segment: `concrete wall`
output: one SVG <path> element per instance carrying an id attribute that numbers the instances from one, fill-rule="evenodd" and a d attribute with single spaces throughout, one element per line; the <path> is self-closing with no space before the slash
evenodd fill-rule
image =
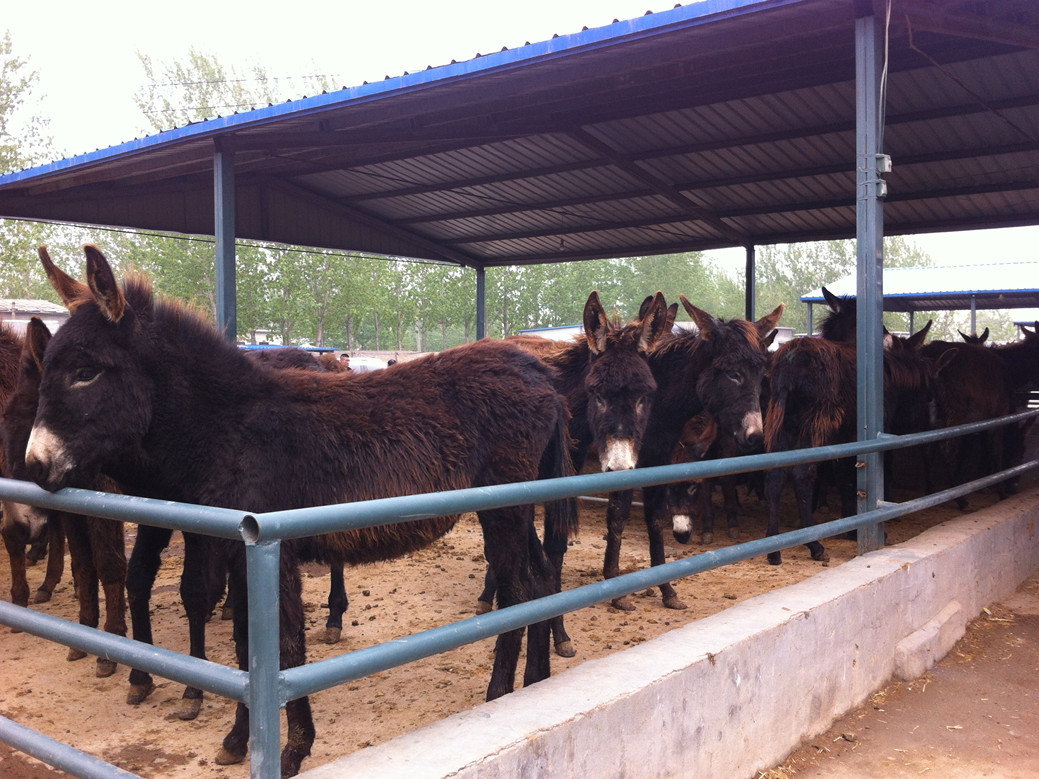
<path id="1" fill-rule="evenodd" d="M 355 777 L 514 779 L 518 777 L 750 777 L 782 761 L 803 739 L 825 731 L 836 720 L 894 677 L 915 678 L 948 652 L 981 609 L 1008 596 L 1039 567 L 1039 491 L 1035 489 L 990 508 L 943 524 L 902 545 L 886 548 L 824 571 L 805 582 L 746 601 L 723 612 L 607 658 L 590 661 L 546 681 L 303 774 L 308 779 Z"/>

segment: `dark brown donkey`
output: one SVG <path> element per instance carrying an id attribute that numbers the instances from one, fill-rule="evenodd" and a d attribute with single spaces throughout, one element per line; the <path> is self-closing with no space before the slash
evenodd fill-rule
<path id="1" fill-rule="evenodd" d="M 592 443 L 598 446 L 600 463 L 603 471 L 626 470 L 635 467 L 650 414 L 656 383 L 647 361 L 649 351 L 673 324 L 666 301 L 660 292 L 646 300 L 636 320 L 624 326 L 606 313 L 596 290 L 588 296 L 583 313 L 584 334 L 574 340 L 555 341 L 534 336 L 516 336 L 506 340 L 536 355 L 555 370 L 557 390 L 566 398 L 571 417 L 569 429 L 573 445 L 573 461 L 577 471 L 583 467 Z M 547 522 L 544 543 L 546 553 L 560 576 L 568 538 Z M 554 648 L 559 656 L 572 657 L 576 652 L 559 616 L 552 621 Z M 494 595 L 494 580 L 489 570 L 479 601 L 481 612 L 489 610 Z"/>
<path id="2" fill-rule="evenodd" d="M 770 314 L 754 323 L 741 319 L 721 320 L 698 308 L 681 295 L 681 302 L 699 329 L 698 334 L 685 331 L 663 339 L 649 353 L 649 363 L 658 386 L 639 459 L 639 468 L 669 464 L 675 446 L 687 420 L 705 412 L 719 426 L 720 434 L 730 435 L 742 453 L 761 445 L 763 436 L 760 392 L 767 356 L 761 344 L 775 329 L 785 307 L 781 304 Z M 603 576 L 611 578 L 620 574 L 619 557 L 622 534 L 630 513 L 632 490 L 611 493 L 607 513 L 608 532 Z M 649 538 L 651 565 L 660 565 L 665 561 L 662 528 L 667 521 L 666 487 L 656 486 L 643 488 L 645 521 Z M 664 604 L 668 608 L 686 608 L 668 582 L 660 587 Z M 628 596 L 613 600 L 614 607 L 626 610 L 635 608 Z"/>
<path id="3" fill-rule="evenodd" d="M 65 544 L 60 521 L 57 517 L 48 518 L 48 513 L 30 511 L 28 507 L 3 501 L 0 529 L 11 566 L 11 600 L 17 605 L 28 606 L 30 591 L 27 575 L 27 564 L 37 562 L 44 553 L 48 556 L 45 579 L 36 592 L 34 603 L 48 602 L 63 573 Z M 6 406 L 18 380 L 23 340 L 7 323 L 0 323 L 0 410 Z M 0 451 L 0 473 L 9 478 L 19 478 L 14 476 Z"/>
<path id="4" fill-rule="evenodd" d="M 129 494 L 260 512 L 564 476 L 573 473 L 567 446 L 568 411 L 544 363 L 507 343 L 484 340 L 361 376 L 261 369 L 195 313 L 174 302 L 155 298 L 147 281 L 131 277 L 121 289 L 106 259 L 96 247 L 86 246 L 88 287 L 66 277 L 72 315 L 46 349 L 38 412 L 25 457 L 34 479 L 48 490 L 91 484 L 99 472 L 109 473 Z M 486 556 L 499 581 L 498 603 L 508 606 L 553 592 L 554 577 L 534 530 L 532 505 L 478 511 Z M 347 563 L 360 564 L 399 556 L 428 545 L 455 525 L 457 516 L 328 534 L 301 543 L 331 545 Z M 280 656 L 283 669 L 305 663 L 305 637 L 299 565 L 301 542 L 289 540 L 281 546 Z M 287 742 L 282 754 L 282 775 L 295 775 L 311 748 L 315 732 L 308 698 L 287 702 Z M 523 630 L 499 635 L 487 698 L 493 699 L 512 691 Z M 525 685 L 550 676 L 548 626 L 541 623 L 528 628 Z M 241 761 L 248 747 L 248 709 L 241 703 L 217 761 L 222 764 Z M 245 593 L 244 544 L 224 543 L 233 587 Z M 246 608 L 234 608 L 236 647 L 241 668 L 248 666 Z M 576 521 L 573 500 L 548 503 L 561 525 Z"/>
<path id="5" fill-rule="evenodd" d="M 96 628 L 100 620 L 99 582 L 105 593 L 105 631 L 122 636 L 126 636 L 126 607 L 125 584 L 127 569 L 123 523 L 117 521 L 44 510 L 19 504 L 6 504 L 5 511 L 17 512 L 25 524 L 33 522 L 33 515 L 41 515 L 49 522 L 59 521 L 67 540 L 79 609 L 79 623 Z M 42 321 L 34 317 L 28 324 L 18 378 L 4 411 L 0 431 L 2 435 L 4 456 L 11 478 L 28 479 L 24 452 L 36 412 L 41 369 L 38 356 L 43 354 L 51 335 Z M 104 657 L 98 657 L 95 674 L 100 678 L 112 675 L 117 667 L 116 663 Z M 67 659 L 75 660 L 87 657 L 85 652 L 70 647 Z M 113 492 L 113 484 L 98 484 L 98 488 Z"/>
<path id="6" fill-rule="evenodd" d="M 831 310 L 821 328 L 823 338 L 796 338 L 782 345 L 774 354 L 771 370 L 771 391 L 765 423 L 767 451 L 774 452 L 851 442 L 856 439 L 857 401 L 856 378 L 856 300 L 836 297 L 823 288 Z M 884 339 L 891 348 L 884 350 L 884 429 L 899 432 L 917 432 L 926 422 L 925 408 L 933 388 L 934 370 L 931 361 L 918 354 L 922 343 L 931 323 L 908 339 Z M 779 534 L 781 492 L 789 475 L 793 480 L 799 528 L 812 525 L 820 464 L 808 463 L 767 471 L 764 482 L 769 515 L 766 536 Z M 841 517 L 855 514 L 855 461 L 854 457 L 824 464 L 841 494 Z M 813 560 L 825 561 L 829 558 L 821 542 L 815 541 L 806 544 Z M 768 554 L 769 564 L 782 564 L 781 551 Z"/>

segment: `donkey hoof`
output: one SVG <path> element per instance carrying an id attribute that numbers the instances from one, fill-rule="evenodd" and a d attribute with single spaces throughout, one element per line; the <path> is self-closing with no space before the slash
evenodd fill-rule
<path id="1" fill-rule="evenodd" d="M 201 709 L 202 703 L 202 698 L 181 698 L 177 708 L 176 715 L 178 719 L 186 721 L 194 720 L 198 715 Z M 220 763 L 224 765 L 230 763 Z"/>
<path id="2" fill-rule="evenodd" d="M 574 657 L 576 655 L 576 651 L 571 641 L 567 640 L 554 645 L 554 649 L 556 654 L 561 657 L 568 658 Z"/>
<path id="3" fill-rule="evenodd" d="M 777 566 L 782 564 L 781 553 L 777 552 L 773 552 L 768 554 L 767 558 L 770 565 Z"/>
<path id="4" fill-rule="evenodd" d="M 221 620 L 224 621 L 233 620 L 233 607 L 229 606 L 224 606 L 221 610 Z"/>
<path id="5" fill-rule="evenodd" d="M 144 702 L 155 688 L 155 684 L 150 682 L 145 684 L 131 684 L 126 700 L 127 704 L 136 706 Z"/>
<path id="6" fill-rule="evenodd" d="M 36 591 L 36 593 L 33 601 L 37 604 L 45 603 L 51 600 L 52 592 L 42 588 L 41 588 Z"/>
<path id="7" fill-rule="evenodd" d="M 714 539 L 713 532 L 704 532 L 701 537 L 701 544 L 707 545 L 713 543 Z"/>
<path id="8" fill-rule="evenodd" d="M 103 658 L 98 658 L 97 660 L 95 673 L 97 678 L 106 678 L 112 676 L 116 671 L 118 666 L 116 662 Z"/>
<path id="9" fill-rule="evenodd" d="M 215 758 L 216 765 L 232 765 L 240 763 L 244 760 L 246 754 L 234 754 L 221 747 Z"/>
<path id="10" fill-rule="evenodd" d="M 324 643 L 329 644 L 334 644 L 338 643 L 341 637 L 342 629 L 339 627 L 328 626 L 325 628 L 324 639 Z"/>
<path id="11" fill-rule="evenodd" d="M 684 610 L 689 607 L 684 602 L 679 599 L 677 595 L 663 596 L 663 604 L 667 609 Z"/>
<path id="12" fill-rule="evenodd" d="M 629 595 L 626 595 L 612 600 L 611 605 L 618 610 L 627 611 L 635 611 L 635 606 Z"/>
<path id="13" fill-rule="evenodd" d="M 493 610 L 493 604 L 483 600 L 478 600 L 477 605 L 477 609 L 476 613 L 479 615 L 488 613 Z"/>
<path id="14" fill-rule="evenodd" d="M 69 648 L 66 659 L 70 662 L 82 659 L 86 657 L 87 653 L 81 650 L 73 648 Z"/>
<path id="15" fill-rule="evenodd" d="M 811 554 L 812 559 L 817 561 L 824 562 L 829 562 L 830 558 L 829 554 L 823 549 L 817 551 L 813 551 Z"/>
<path id="16" fill-rule="evenodd" d="M 728 531 L 728 537 L 732 540 L 738 540 L 740 537 L 740 531 L 738 527 L 729 527 L 727 533 Z"/>

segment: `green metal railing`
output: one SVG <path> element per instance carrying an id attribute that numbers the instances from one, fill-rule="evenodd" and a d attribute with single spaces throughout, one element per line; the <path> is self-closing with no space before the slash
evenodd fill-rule
<path id="1" fill-rule="evenodd" d="M 661 484 L 883 452 L 1022 422 L 1039 414 L 1037 409 L 998 419 L 929 432 L 818 448 L 546 480 L 266 513 L 229 510 L 72 489 L 49 493 L 30 483 L 0 479 L 0 497 L 17 502 L 243 541 L 246 548 L 248 573 L 250 672 L 245 672 L 100 631 L 0 601 L 0 624 L 248 704 L 250 711 L 250 755 L 253 776 L 262 779 L 279 776 L 280 709 L 287 701 L 581 608 L 718 567 L 879 523 L 930 507 L 1027 472 L 1039 462 L 1029 462 L 934 494 L 829 522 L 704 553 L 588 585 L 295 668 L 279 670 L 278 620 L 268 618 L 278 610 L 277 583 L 281 540 L 336 531 Z M 0 717 L 0 740 L 45 762 L 80 777 L 128 777 L 131 773 Z"/>

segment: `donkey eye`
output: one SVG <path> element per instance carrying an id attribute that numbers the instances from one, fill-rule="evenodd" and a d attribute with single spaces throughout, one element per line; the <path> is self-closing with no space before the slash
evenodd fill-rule
<path id="1" fill-rule="evenodd" d="M 98 369 L 91 367 L 81 367 L 74 372 L 73 377 L 73 385 L 85 385 L 91 383 L 100 375 L 100 371 Z"/>
<path id="2" fill-rule="evenodd" d="M 734 371 L 728 372 L 728 378 L 733 382 L 737 384 L 742 384 L 743 378 L 741 374 Z"/>

